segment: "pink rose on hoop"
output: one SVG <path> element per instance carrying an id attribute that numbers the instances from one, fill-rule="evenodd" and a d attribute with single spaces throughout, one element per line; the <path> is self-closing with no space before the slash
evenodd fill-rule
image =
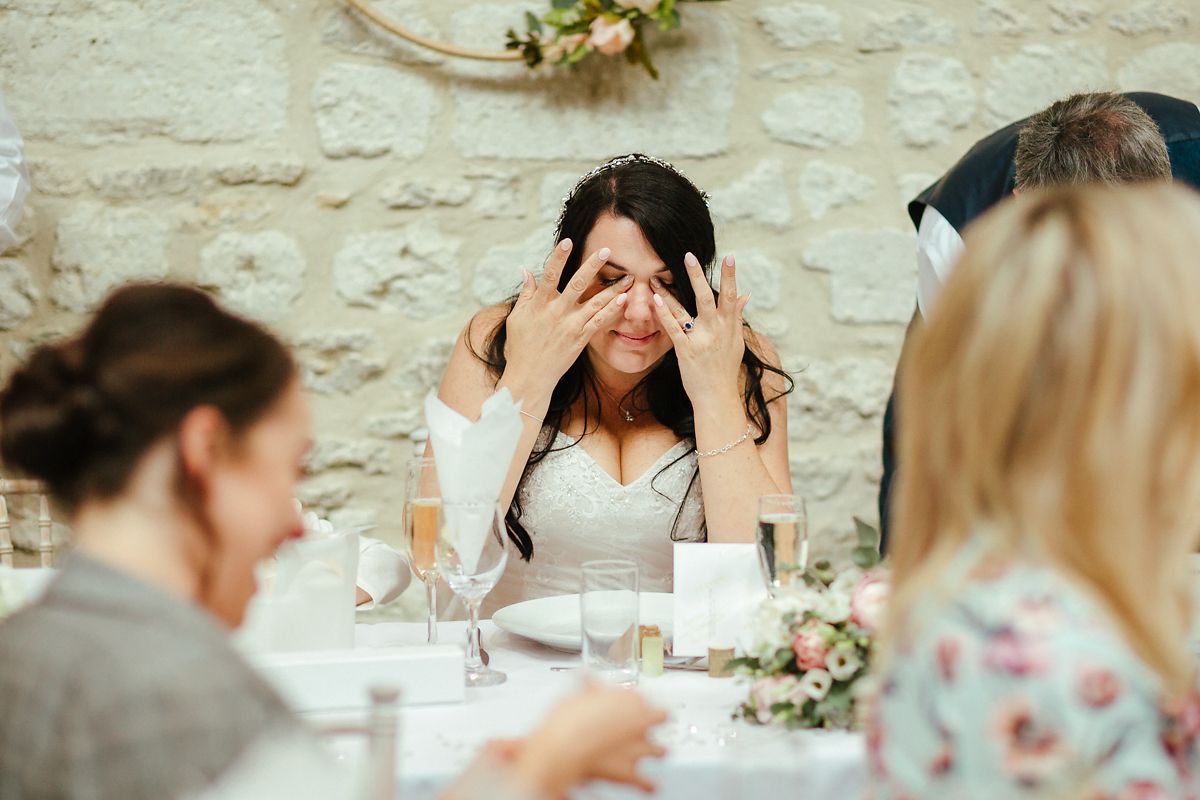
<path id="1" fill-rule="evenodd" d="M 889 587 L 886 577 L 881 570 L 873 570 L 864 574 L 855 587 L 851 596 L 851 621 L 869 631 L 877 630 L 882 621 L 886 609 Z"/>
<path id="2" fill-rule="evenodd" d="M 588 40 L 595 50 L 606 55 L 616 55 L 627 49 L 634 39 L 636 34 L 631 22 L 625 18 L 614 21 L 602 16 L 593 20 L 590 25 L 590 35 Z"/>
<path id="3" fill-rule="evenodd" d="M 819 631 L 818 623 L 810 621 L 802 626 L 797 632 L 793 640 L 792 648 L 795 654 L 797 666 L 802 670 L 807 670 L 824 667 L 828 649 Z"/>

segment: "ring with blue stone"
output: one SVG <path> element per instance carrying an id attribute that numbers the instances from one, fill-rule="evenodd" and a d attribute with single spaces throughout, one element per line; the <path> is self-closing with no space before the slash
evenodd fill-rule
<path id="1" fill-rule="evenodd" d="M 682 327 L 685 332 L 691 332 L 695 327 L 694 321 L 689 319 L 682 324 Z"/>

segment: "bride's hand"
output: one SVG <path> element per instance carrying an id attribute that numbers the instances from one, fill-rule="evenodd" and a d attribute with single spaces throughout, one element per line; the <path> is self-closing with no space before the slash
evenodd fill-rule
<path id="1" fill-rule="evenodd" d="M 719 298 L 718 303 L 698 261 L 692 253 L 685 256 L 685 267 L 697 299 L 697 315 L 694 319 L 658 279 L 654 279 L 654 304 L 659 323 L 674 345 L 683 384 L 694 407 L 708 398 L 721 398 L 738 391 L 741 365 L 746 346 L 742 315 L 750 295 L 738 297 L 736 282 L 736 265 L 733 256 L 726 256 L 722 262 Z"/>
<path id="2" fill-rule="evenodd" d="M 521 291 L 506 323 L 505 370 L 553 387 L 576 360 L 594 334 L 610 324 L 625 301 L 632 279 L 628 274 L 620 282 L 599 292 L 585 301 L 581 299 L 610 255 L 609 248 L 601 248 L 583 263 L 561 293 L 557 288 L 562 271 L 571 252 L 572 242 L 565 238 L 549 257 L 539 282 L 527 271 Z"/>

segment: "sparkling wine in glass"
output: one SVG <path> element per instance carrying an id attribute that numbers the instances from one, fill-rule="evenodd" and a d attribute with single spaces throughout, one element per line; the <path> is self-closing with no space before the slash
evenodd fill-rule
<path id="1" fill-rule="evenodd" d="M 775 595 L 780 589 L 802 584 L 808 558 L 808 536 L 806 511 L 804 499 L 796 495 L 774 494 L 761 497 L 759 503 L 757 534 L 757 544 L 760 563 L 765 581 L 771 594 Z"/>
<path id="2" fill-rule="evenodd" d="M 507 538 L 502 514 L 495 503 L 445 501 L 442 506 L 441 525 L 436 545 L 436 560 L 439 573 L 451 588 L 466 604 L 468 612 L 467 646 L 465 664 L 465 682 L 468 687 L 483 687 L 501 684 L 507 677 L 504 673 L 487 667 L 481 660 L 478 632 L 479 611 L 483 600 L 499 581 L 507 563 Z"/>
<path id="3" fill-rule="evenodd" d="M 437 588 L 438 574 L 435 551 L 440 522 L 442 502 L 437 477 L 435 460 L 431 457 L 416 457 L 409 464 L 405 490 L 404 521 L 405 536 L 411 569 L 425 585 L 428 605 L 427 630 L 427 643 L 437 644 Z"/>

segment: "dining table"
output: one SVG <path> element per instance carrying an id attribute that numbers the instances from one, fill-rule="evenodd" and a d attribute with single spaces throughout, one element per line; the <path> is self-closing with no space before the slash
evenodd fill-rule
<path id="1" fill-rule="evenodd" d="M 862 735 L 848 731 L 792 730 L 753 724 L 732 715 L 748 693 L 748 678 L 712 678 L 705 671 L 669 669 L 657 677 L 640 676 L 637 688 L 651 703 L 668 711 L 668 720 L 655 731 L 654 738 L 668 750 L 664 759 L 645 761 L 643 771 L 657 785 L 653 797 L 675 800 L 766 798 L 779 797 L 820 800 L 852 800 L 863 796 L 866 783 L 866 753 Z M 467 688 L 463 703 L 405 706 L 400 714 L 397 795 L 405 800 L 433 798 L 466 768 L 489 739 L 527 736 L 555 703 L 579 687 L 585 678 L 579 654 L 560 651 L 501 630 L 487 619 L 479 625 L 491 667 L 507 674 L 504 684 L 485 688 Z M 425 643 L 425 623 L 380 622 L 356 624 L 355 648 L 390 647 Z M 579 789 L 571 796 L 582 799 L 645 797 L 639 790 L 599 783 Z M 452 621 L 439 623 L 440 642 L 465 641 L 466 622 Z"/>

